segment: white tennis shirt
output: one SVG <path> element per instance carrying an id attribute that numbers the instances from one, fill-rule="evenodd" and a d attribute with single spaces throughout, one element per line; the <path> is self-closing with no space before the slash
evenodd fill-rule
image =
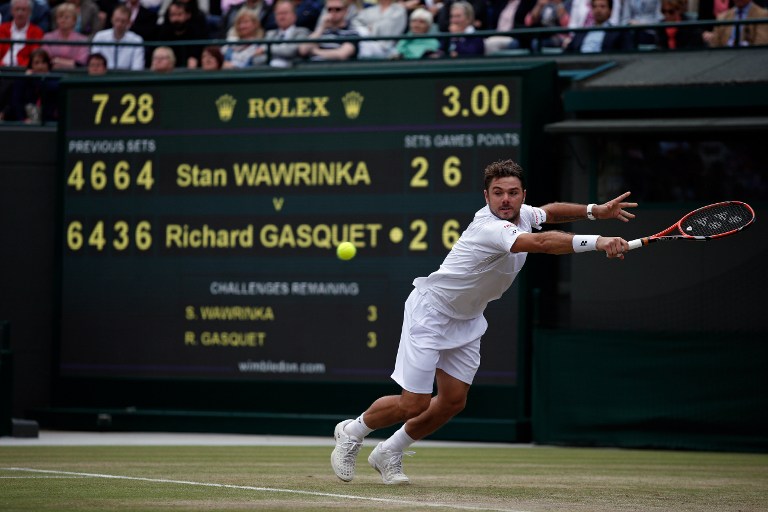
<path id="1" fill-rule="evenodd" d="M 476 213 L 473 220 L 451 250 L 438 270 L 428 276 L 415 279 L 413 284 L 419 292 L 428 294 L 432 305 L 440 312 L 454 319 L 466 320 L 481 316 L 488 303 L 501 297 L 511 285 L 525 263 L 527 253 L 511 253 L 511 248 L 520 233 L 531 233 L 533 228 L 539 230 L 546 219 L 546 213 L 541 209 L 523 204 L 516 224 L 495 217 L 487 205 Z"/>

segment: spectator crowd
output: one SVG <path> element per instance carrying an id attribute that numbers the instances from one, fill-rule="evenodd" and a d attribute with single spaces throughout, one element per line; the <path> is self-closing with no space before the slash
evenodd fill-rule
<path id="1" fill-rule="evenodd" d="M 116 70 L 150 70 L 165 74 L 180 68 L 209 70 L 254 68 L 264 66 L 287 68 L 301 61 L 335 61 L 355 59 L 411 59 L 473 57 L 519 51 L 542 51 L 584 53 L 624 51 L 640 48 L 677 49 L 768 45 L 768 23 L 738 24 L 742 20 L 768 17 L 767 0 L 0 0 L 0 68 L 17 68 L 31 75 L 76 69 L 95 75 Z M 39 119 L 56 113 L 8 107 L 9 98 L 28 98 L 51 93 L 29 81 L 0 83 L 0 119 L 30 120 L 29 110 Z M 734 25 L 717 24 L 704 31 L 701 24 L 686 27 L 685 21 L 732 20 Z M 494 31 L 494 36 L 473 35 L 477 31 Z M 546 32 L 519 31 L 528 28 L 547 28 Z M 623 26 L 628 30 L 603 30 Z"/>

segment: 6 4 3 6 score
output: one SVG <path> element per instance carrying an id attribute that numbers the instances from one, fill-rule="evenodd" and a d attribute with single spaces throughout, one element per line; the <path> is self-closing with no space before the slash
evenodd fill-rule
<path id="1" fill-rule="evenodd" d="M 102 252 L 110 248 L 116 251 L 125 251 L 133 247 L 140 251 L 148 251 L 152 246 L 151 222 L 144 220 L 133 222 L 122 220 L 111 221 L 97 220 L 87 223 L 80 220 L 72 220 L 67 224 L 66 235 L 67 248 L 74 253 L 90 248 L 95 251 Z"/>

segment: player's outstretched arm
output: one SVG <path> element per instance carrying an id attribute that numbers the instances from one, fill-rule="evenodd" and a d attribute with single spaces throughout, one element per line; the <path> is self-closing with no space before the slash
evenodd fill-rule
<path id="1" fill-rule="evenodd" d="M 626 192 L 612 200 L 599 205 L 595 204 L 586 205 L 582 204 L 558 202 L 554 203 L 550 203 L 541 207 L 546 212 L 547 216 L 546 223 L 563 223 L 589 219 L 593 220 L 600 219 L 617 219 L 627 222 L 636 216 L 625 209 L 637 207 L 637 203 L 624 201 L 632 192 Z"/>
<path id="2" fill-rule="evenodd" d="M 592 215 L 597 219 L 617 219 L 626 222 L 635 218 L 635 215 L 625 210 L 628 208 L 634 208 L 638 206 L 638 203 L 634 202 L 626 202 L 624 201 L 632 192 L 626 192 L 612 200 L 602 204 L 603 205 L 594 205 L 592 209 Z"/>
<path id="3" fill-rule="evenodd" d="M 511 248 L 511 252 L 541 253 L 545 254 L 560 255 L 591 251 L 600 251 L 605 253 L 607 257 L 624 259 L 624 255 L 629 249 L 628 242 L 620 237 L 607 237 L 595 235 L 576 235 L 560 231 L 547 231 L 539 233 L 520 233 Z"/>

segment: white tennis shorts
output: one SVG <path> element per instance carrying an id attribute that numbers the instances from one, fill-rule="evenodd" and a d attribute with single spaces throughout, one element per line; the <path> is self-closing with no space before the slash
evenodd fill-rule
<path id="1" fill-rule="evenodd" d="M 469 320 L 459 320 L 451 318 L 436 310 L 429 302 L 429 295 L 413 289 L 406 302 L 401 337 L 394 371 L 391 377 L 405 390 L 420 394 L 432 394 L 436 370 L 438 368 L 460 381 L 471 385 L 480 363 L 480 341 L 487 328 L 487 323 L 483 315 Z"/>

